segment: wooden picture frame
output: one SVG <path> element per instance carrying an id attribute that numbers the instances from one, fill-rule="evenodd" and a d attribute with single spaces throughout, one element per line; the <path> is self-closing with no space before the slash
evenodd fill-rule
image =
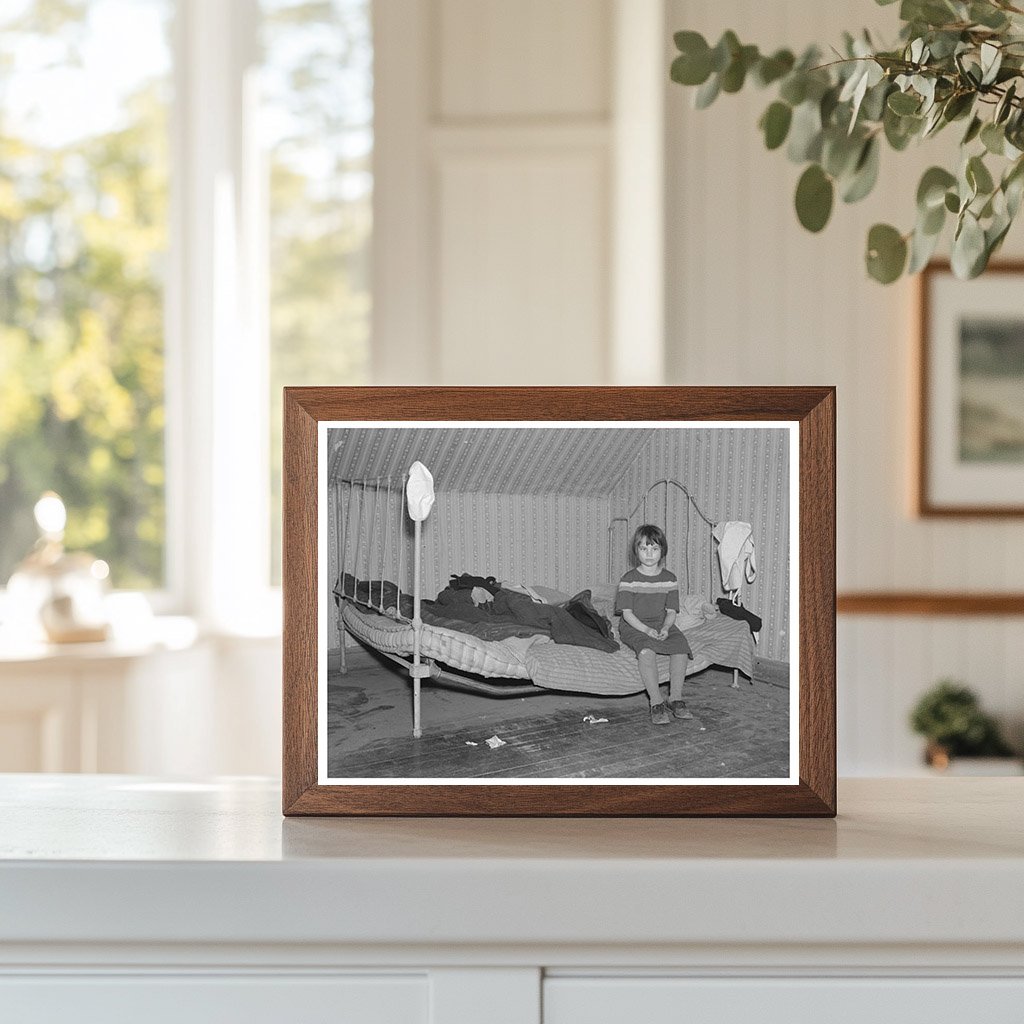
<path id="1" fill-rule="evenodd" d="M 288 816 L 835 816 L 835 389 L 829 387 L 746 388 L 285 388 L 283 535 L 283 811 Z M 634 520 L 687 523 L 685 540 L 666 542 L 671 569 L 685 556 L 686 588 L 695 590 L 698 562 L 723 585 L 726 564 L 721 539 L 747 507 L 763 527 L 762 565 L 745 564 L 748 590 L 772 600 L 776 618 L 785 628 L 766 619 L 762 650 L 787 650 L 788 674 L 780 681 L 759 678 L 778 662 L 763 659 L 747 679 L 712 670 L 715 682 L 687 692 L 697 716 L 665 726 L 648 721 L 648 698 L 632 695 L 610 721 L 584 713 L 590 698 L 544 692 L 542 701 L 564 697 L 570 711 L 546 712 L 531 721 L 570 715 L 565 747 L 586 743 L 663 750 L 673 769 L 657 777 L 647 768 L 609 768 L 611 775 L 543 774 L 545 762 L 527 777 L 515 758 L 526 758 L 529 745 L 508 735 L 490 750 L 489 702 L 473 733 L 427 723 L 419 737 L 387 738 L 382 749 L 401 751 L 402 763 L 481 764 L 440 780 L 351 751 L 339 738 L 351 722 L 327 700 L 342 677 L 332 672 L 328 644 L 337 644 L 338 657 L 355 658 L 345 632 L 366 620 L 390 642 L 391 630 L 414 637 L 418 654 L 428 632 L 401 581 L 433 572 L 443 584 L 461 569 L 484 572 L 489 567 L 457 561 L 488 544 L 456 539 L 485 528 L 471 518 L 464 523 L 456 515 L 476 502 L 474 486 L 490 512 L 498 562 L 511 566 L 509 584 L 528 573 L 525 564 L 569 577 L 606 555 L 613 581 L 619 579 Z M 722 749 L 726 733 L 743 716 L 775 715 L 790 731 L 768 732 L 774 766 L 757 775 L 750 750 L 738 747 L 738 776 L 724 764 L 695 777 L 682 751 Z M 401 508 L 399 534 L 434 531 L 433 555 L 395 568 L 398 594 L 358 561 L 399 545 L 376 525 Z M 432 450 L 438 484 L 427 500 L 407 482 L 382 496 L 394 460 Z M 712 495 L 675 480 L 647 485 L 662 464 L 703 466 Z M 516 524 L 494 528 L 506 497 L 519 520 L 533 516 L 533 543 L 521 543 Z M 754 623 L 735 622 L 743 613 L 700 606 L 711 627 L 740 625 L 749 642 Z M 399 674 L 401 687 L 440 696 L 420 668 Z M 542 639 L 528 648 L 546 657 L 581 651 Z M 589 487 L 609 523 L 593 527 Z M 691 695 L 702 693 L 725 709 L 716 718 Z M 617 453 L 632 444 L 636 460 L 622 466 Z M 336 604 L 340 609 L 340 641 L 329 627 Z M 499 466 L 487 444 L 509 449 Z M 610 656 L 637 664 L 625 647 Z M 701 510 L 711 501 L 722 506 L 711 516 Z M 473 590 L 472 601 L 498 600 Z M 359 778 L 344 766 L 354 757 Z"/>
<path id="2" fill-rule="evenodd" d="M 1024 262 L 993 262 L 981 277 L 967 281 L 957 280 L 948 263 L 936 261 L 924 269 L 918 281 L 917 397 L 917 427 L 914 508 L 919 517 L 988 518 L 1024 516 L 1024 317 L 1019 296 L 1024 285 Z"/>

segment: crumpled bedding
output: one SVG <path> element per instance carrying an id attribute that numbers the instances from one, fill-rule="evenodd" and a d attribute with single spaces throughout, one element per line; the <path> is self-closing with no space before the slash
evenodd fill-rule
<path id="1" fill-rule="evenodd" d="M 477 607 L 470 590 L 446 587 L 434 601 L 421 600 L 420 615 L 424 623 L 467 633 L 484 640 L 502 640 L 513 637 L 548 636 L 557 644 L 588 648 L 611 654 L 618 649 L 618 642 L 611 635 L 611 624 L 591 604 L 589 590 L 576 595 L 563 607 L 537 603 L 515 591 L 498 590 L 492 600 Z M 397 609 L 401 618 L 412 618 L 412 596 L 403 592 L 399 598 L 397 585 L 389 581 L 358 581 L 347 572 L 334 590 L 336 600 L 346 597 L 377 610 Z"/>
<path id="2" fill-rule="evenodd" d="M 435 632 L 438 646 L 430 646 L 434 637 L 428 638 L 427 657 L 434 657 L 453 668 L 493 677 L 530 678 L 537 686 L 555 690 L 610 696 L 638 693 L 644 690 L 635 653 L 616 643 L 613 651 L 556 643 L 543 633 L 481 637 L 477 631 L 521 628 L 498 622 L 466 622 L 463 629 L 454 618 L 441 620 L 447 625 L 428 622 L 421 606 L 421 617 Z M 687 676 L 713 665 L 735 668 L 752 678 L 755 646 L 746 623 L 715 612 L 712 618 L 685 630 L 694 655 L 687 664 Z M 392 584 L 373 583 L 373 602 L 369 601 L 370 586 L 345 575 L 344 595 L 372 608 L 377 614 L 358 611 L 347 603 L 346 624 L 363 640 L 396 653 L 412 653 L 412 629 L 394 614 L 381 616 L 379 606 L 395 608 L 398 589 Z M 669 657 L 659 655 L 657 662 L 660 681 L 668 681 Z M 402 593 L 401 603 L 411 619 L 412 596 Z M 466 634 L 466 643 L 457 644 L 457 634 Z M 343 592 L 340 585 L 334 592 L 340 597 Z"/>

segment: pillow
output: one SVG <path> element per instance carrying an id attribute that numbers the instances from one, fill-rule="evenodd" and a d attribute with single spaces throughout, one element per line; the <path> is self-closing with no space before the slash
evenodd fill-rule
<path id="1" fill-rule="evenodd" d="M 573 595 L 559 591 L 553 588 L 542 586 L 534 586 L 530 588 L 546 603 L 552 605 L 557 605 L 562 604 L 570 600 Z"/>
<path id="2" fill-rule="evenodd" d="M 615 600 L 618 587 L 618 582 L 597 584 L 591 587 L 591 602 L 594 608 L 611 622 L 616 615 L 615 608 Z"/>
<path id="3" fill-rule="evenodd" d="M 694 628 L 701 625 L 710 618 L 718 614 L 717 609 L 700 595 L 680 595 L 680 611 L 675 620 L 675 624 L 684 631 L 689 628 Z"/>

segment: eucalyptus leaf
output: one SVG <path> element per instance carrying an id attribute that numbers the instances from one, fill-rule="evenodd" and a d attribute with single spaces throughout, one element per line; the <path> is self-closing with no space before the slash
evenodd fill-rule
<path id="1" fill-rule="evenodd" d="M 989 41 L 985 41 L 981 46 L 979 51 L 982 73 L 981 86 L 987 86 L 994 83 L 1002 63 L 1002 50 Z"/>
<path id="2" fill-rule="evenodd" d="M 734 55 L 732 62 L 721 74 L 721 87 L 723 92 L 730 93 L 738 92 L 743 87 L 747 73 L 759 58 L 757 47 L 742 46 Z"/>
<path id="3" fill-rule="evenodd" d="M 961 279 L 968 279 L 977 275 L 975 267 L 985 259 L 986 247 L 985 234 L 979 222 L 968 210 L 962 214 L 960 225 L 954 238 L 951 255 L 951 264 L 954 274 Z"/>
<path id="4" fill-rule="evenodd" d="M 902 116 L 915 114 L 920 109 L 920 99 L 913 94 L 895 91 L 888 96 L 888 107 L 894 114 Z"/>
<path id="5" fill-rule="evenodd" d="M 970 4 L 968 15 L 971 21 L 990 29 L 999 30 L 1007 26 L 1008 20 L 1005 14 L 994 7 L 990 3 L 980 2 L 975 2 Z"/>
<path id="6" fill-rule="evenodd" d="M 940 129 L 944 122 L 944 110 L 942 106 L 935 105 L 931 108 L 931 112 L 926 119 L 925 127 L 922 133 L 922 137 L 927 137 Z"/>
<path id="7" fill-rule="evenodd" d="M 869 230 L 867 242 L 866 265 L 869 276 L 883 284 L 889 284 L 899 278 L 903 272 L 907 259 L 907 246 L 906 241 L 897 229 L 887 224 L 876 224 Z"/>
<path id="8" fill-rule="evenodd" d="M 994 188 L 994 183 L 991 175 L 980 156 L 973 156 L 968 161 L 966 171 L 967 179 L 974 189 L 976 194 L 986 195 L 992 192 Z"/>
<path id="9" fill-rule="evenodd" d="M 842 191 L 842 200 L 847 203 L 856 203 L 868 195 L 874 187 L 877 181 L 880 163 L 879 154 L 879 146 L 877 137 L 870 137 L 864 145 L 858 162 L 851 178 Z"/>
<path id="10" fill-rule="evenodd" d="M 943 106 L 943 117 L 947 123 L 961 118 L 970 113 L 975 102 L 975 95 L 971 93 L 952 94 Z"/>
<path id="11" fill-rule="evenodd" d="M 919 210 L 926 212 L 944 203 L 947 190 L 955 184 L 957 180 L 955 176 L 943 168 L 936 166 L 932 166 L 925 171 L 919 183 L 916 198 Z"/>
<path id="12" fill-rule="evenodd" d="M 711 65 L 710 52 L 703 38 L 696 33 L 678 33 L 677 36 L 689 36 L 698 39 L 703 46 L 703 50 L 695 46 L 674 59 L 671 65 L 670 76 L 673 81 L 685 85 L 699 85 L 705 82 L 711 73 Z"/>
<path id="13" fill-rule="evenodd" d="M 987 151 L 994 155 L 1003 155 L 1006 141 L 1004 129 L 1000 125 L 990 122 L 981 127 L 980 138 Z"/>
<path id="14" fill-rule="evenodd" d="M 993 119 L 995 123 L 1000 124 L 1007 120 L 1013 109 L 1012 105 L 1016 94 L 1016 83 L 1011 83 L 1006 89 L 998 103 L 995 111 Z"/>
<path id="15" fill-rule="evenodd" d="M 1021 200 L 1024 195 L 1024 157 L 1018 159 L 1004 175 L 1002 182 L 1002 189 L 1007 201 L 1007 211 L 1011 219 L 1015 218 L 1021 206 Z"/>
<path id="16" fill-rule="evenodd" d="M 883 128 L 886 139 L 893 150 L 900 151 L 906 148 L 910 141 L 920 130 L 924 122 L 922 117 L 900 117 L 887 110 L 883 116 Z"/>
<path id="17" fill-rule="evenodd" d="M 839 104 L 839 100 L 840 88 L 833 87 L 823 96 L 819 102 L 819 109 L 821 121 L 823 125 L 828 124 L 836 118 L 837 108 Z"/>
<path id="18" fill-rule="evenodd" d="M 975 115 L 970 122 L 961 142 L 961 146 L 967 146 L 978 136 L 984 123 Z"/>
<path id="19" fill-rule="evenodd" d="M 788 133 L 792 119 L 792 108 L 780 101 L 774 101 L 766 110 L 762 116 L 760 124 L 764 133 L 766 149 L 773 150 L 779 148 L 785 140 Z"/>
<path id="20" fill-rule="evenodd" d="M 823 141 L 821 156 L 821 163 L 827 174 L 837 179 L 854 170 L 864 147 L 865 141 L 862 133 L 860 137 L 851 137 L 837 128 L 832 128 L 822 134 Z"/>
<path id="21" fill-rule="evenodd" d="M 1018 177 L 1004 186 L 1004 192 L 1007 202 L 1007 212 L 1011 222 L 1017 215 L 1020 209 L 1022 197 L 1024 197 L 1024 177 Z"/>
<path id="22" fill-rule="evenodd" d="M 795 205 L 798 218 L 805 229 L 812 232 L 818 232 L 824 228 L 830 217 L 833 203 L 834 191 L 832 181 L 817 164 L 810 164 L 803 173 L 798 182 L 795 197 Z"/>
<path id="23" fill-rule="evenodd" d="M 694 104 L 697 109 L 705 109 L 711 105 L 719 94 L 721 89 L 719 74 L 712 74 L 706 82 L 698 88 L 694 98 Z"/>
<path id="24" fill-rule="evenodd" d="M 937 246 L 942 232 L 927 233 L 919 227 L 914 232 L 911 239 L 910 251 L 907 272 L 911 274 L 917 273 L 925 267 L 931 259 Z"/>
<path id="25" fill-rule="evenodd" d="M 711 53 L 711 70 L 719 74 L 725 71 L 732 63 L 735 55 L 740 51 L 741 45 L 737 36 L 732 30 L 727 30 L 722 35 Z"/>
<path id="26" fill-rule="evenodd" d="M 780 49 L 770 56 L 762 57 L 753 70 L 753 78 L 760 86 L 765 87 L 786 76 L 792 69 L 795 64 L 795 57 L 791 51 L 784 49 Z"/>
<path id="27" fill-rule="evenodd" d="M 885 111 L 887 98 L 893 90 L 893 84 L 882 77 L 878 82 L 870 86 L 861 105 L 860 116 L 861 121 L 877 122 L 881 120 Z"/>
<path id="28" fill-rule="evenodd" d="M 797 163 L 814 160 L 820 157 L 822 146 L 822 127 L 818 103 L 806 101 L 794 110 L 788 138 L 787 155 L 792 162 Z"/>
<path id="29" fill-rule="evenodd" d="M 805 72 L 797 71 L 792 73 L 783 80 L 779 94 L 781 99 L 794 107 L 799 106 L 807 98 L 807 76 Z"/>
<path id="30" fill-rule="evenodd" d="M 931 236 L 940 234 L 945 224 L 947 209 L 944 202 L 925 211 L 919 210 L 917 228 L 924 234 Z"/>
<path id="31" fill-rule="evenodd" d="M 947 192 L 944 200 L 944 204 L 947 211 L 954 214 L 958 214 L 960 210 L 961 204 L 958 193 L 954 192 Z"/>

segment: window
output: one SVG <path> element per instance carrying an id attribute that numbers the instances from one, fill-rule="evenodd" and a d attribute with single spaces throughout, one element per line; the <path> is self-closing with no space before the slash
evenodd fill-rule
<path id="1" fill-rule="evenodd" d="M 68 505 L 67 545 L 106 559 L 115 587 L 171 591 L 176 606 L 232 628 L 250 616 L 254 592 L 271 602 L 280 556 L 280 389 L 286 384 L 366 382 L 369 349 L 372 114 L 372 42 L 368 0 L 9 0 L 0 14 L 0 523 L 0 587 L 36 538 L 31 509 L 43 490 L 56 489 Z"/>
<path id="2" fill-rule="evenodd" d="M 0 511 L 0 584 L 36 540 L 32 509 L 43 490 L 57 489 L 69 507 L 67 546 L 90 550 L 110 563 L 113 582 L 119 587 L 154 588 L 163 585 L 165 524 L 163 266 L 167 245 L 168 205 L 168 118 L 171 80 L 170 5 L 166 0 L 86 0 L 75 5 L 13 0 L 0 16 Z"/>
<path id="3" fill-rule="evenodd" d="M 262 40 L 263 46 L 262 130 L 269 159 L 270 362 L 271 492 L 271 565 L 277 582 L 280 560 L 281 388 L 286 385 L 363 383 L 367 382 L 370 311 L 369 251 L 372 210 L 372 47 L 369 0 L 333 0 L 314 4 L 300 0 L 263 0 Z"/>

